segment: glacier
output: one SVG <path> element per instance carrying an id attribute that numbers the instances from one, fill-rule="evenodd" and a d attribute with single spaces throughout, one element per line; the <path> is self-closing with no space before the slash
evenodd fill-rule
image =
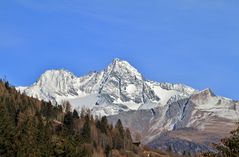
<path id="1" fill-rule="evenodd" d="M 65 101 L 69 101 L 74 109 L 80 111 L 84 107 L 90 109 L 94 115 L 107 116 L 117 114 L 124 111 L 143 109 L 148 109 L 166 105 L 169 101 L 172 102 L 188 97 L 198 91 L 190 87 L 182 84 L 162 83 L 147 80 L 131 65 L 126 61 L 118 59 L 113 59 L 113 62 L 103 70 L 99 72 L 93 72 L 85 76 L 79 77 L 67 70 L 62 69 L 58 70 L 48 70 L 40 76 L 40 78 L 32 85 L 28 87 L 18 87 L 16 88 L 27 95 L 37 98 L 41 100 L 50 101 L 53 103 L 61 104 Z"/>
<path id="2" fill-rule="evenodd" d="M 56 70 L 48 70 L 40 76 L 40 78 L 32 85 L 28 87 L 16 87 L 20 92 L 33 97 L 37 98 L 41 100 L 50 101 L 54 104 L 62 104 L 66 101 L 69 101 L 73 108 L 80 112 L 82 108 L 90 109 L 91 113 L 96 116 L 106 116 L 111 123 L 115 124 L 119 118 L 125 127 L 129 127 L 133 135 L 140 134 L 142 137 L 141 142 L 153 148 L 159 148 L 163 150 L 171 149 L 175 152 L 181 154 L 185 152 L 194 155 L 201 152 L 212 151 L 214 150 L 210 143 L 218 143 L 223 138 L 230 135 L 229 132 L 235 128 L 235 123 L 239 121 L 239 102 L 231 99 L 215 95 L 212 90 L 208 88 L 200 91 L 183 84 L 173 83 L 162 83 L 145 79 L 140 72 L 126 61 L 115 58 L 104 70 L 97 72 L 92 72 L 84 76 L 77 76 L 69 71 L 64 69 Z"/>

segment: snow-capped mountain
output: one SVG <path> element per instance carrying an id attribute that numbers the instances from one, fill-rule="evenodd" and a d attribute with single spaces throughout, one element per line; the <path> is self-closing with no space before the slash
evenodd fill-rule
<path id="1" fill-rule="evenodd" d="M 165 105 L 169 102 L 173 102 L 183 98 L 187 98 L 188 97 L 197 91 L 192 88 L 182 84 L 159 83 L 151 81 L 145 80 L 143 76 L 132 66 L 126 61 L 118 59 L 114 59 L 110 65 L 100 72 L 94 72 L 82 77 L 78 77 L 66 70 L 49 70 L 42 74 L 38 81 L 29 87 L 18 87 L 18 89 L 28 95 L 42 100 L 56 102 L 60 104 L 64 101 L 69 101 L 75 109 L 79 110 L 83 107 L 91 109 L 93 113 L 101 116 L 117 114 L 124 111 L 143 109 L 148 109 Z"/>
<path id="2" fill-rule="evenodd" d="M 163 106 L 151 109 L 132 111 L 124 112 L 117 115 L 108 116 L 109 121 L 115 124 L 118 119 L 121 119 L 124 126 L 130 128 L 133 133 L 138 133 L 142 135 L 142 141 L 144 144 L 154 148 L 160 148 L 166 150 L 170 149 L 178 153 L 189 153 L 192 155 L 201 152 L 213 151 L 211 144 L 220 142 L 220 139 L 227 137 L 230 133 L 236 127 L 235 123 L 239 121 L 239 102 L 222 97 L 216 96 L 209 88 L 193 94 L 186 98 L 180 99 L 176 101 L 170 102 Z"/>
<path id="3" fill-rule="evenodd" d="M 61 104 L 65 101 L 69 101 L 74 109 L 80 111 L 82 107 L 91 109 L 93 114 L 102 116 L 107 114 L 109 122 L 116 123 L 117 119 L 121 119 L 124 126 L 130 128 L 133 134 L 138 133 L 142 135 L 142 142 L 152 147 L 167 149 L 169 148 L 176 152 L 181 152 L 185 151 L 190 153 L 194 153 L 213 150 L 208 143 L 217 142 L 222 138 L 228 135 L 230 131 L 234 128 L 235 122 L 239 121 L 239 102 L 222 97 L 216 96 L 209 88 L 202 91 L 196 90 L 188 86 L 182 84 L 162 83 L 147 80 L 132 66 L 128 62 L 118 59 L 114 59 L 112 63 L 103 70 L 99 72 L 93 72 L 85 76 L 79 77 L 66 70 L 49 70 L 42 74 L 38 81 L 31 86 L 27 87 L 18 87 L 18 90 L 30 96 L 43 100 Z"/>

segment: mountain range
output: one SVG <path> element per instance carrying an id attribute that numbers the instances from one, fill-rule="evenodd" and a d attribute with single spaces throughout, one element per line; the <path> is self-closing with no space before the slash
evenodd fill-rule
<path id="1" fill-rule="evenodd" d="M 35 97 L 41 100 L 50 101 L 54 104 L 63 104 L 65 100 L 70 102 L 73 108 L 80 112 L 81 108 L 86 108 L 90 109 L 92 114 L 96 116 L 107 116 L 108 120 L 114 124 L 119 118 L 125 126 L 131 129 L 134 135 L 140 135 L 142 143 L 153 148 L 159 148 L 165 150 L 170 150 L 182 154 L 189 154 L 194 155 L 201 152 L 215 151 L 211 144 L 219 142 L 221 138 L 228 136 L 231 130 L 235 128 L 235 124 L 239 119 L 239 102 L 237 101 L 215 95 L 210 88 L 200 91 L 183 84 L 163 83 L 148 80 L 143 77 L 141 73 L 126 61 L 118 59 L 114 59 L 112 63 L 103 70 L 99 72 L 93 72 L 81 77 L 79 77 L 67 70 L 49 70 L 42 74 L 38 80 L 32 85 L 28 87 L 17 87 L 17 89 L 29 96 Z"/>

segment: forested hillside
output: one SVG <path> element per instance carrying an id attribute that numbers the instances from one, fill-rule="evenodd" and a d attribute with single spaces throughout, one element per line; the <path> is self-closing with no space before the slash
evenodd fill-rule
<path id="1" fill-rule="evenodd" d="M 29 156 L 33 157 L 44 156 L 65 156 L 74 157 L 85 156 L 83 157 L 92 156 L 107 156 L 122 156 L 132 154 L 129 156 L 134 156 L 139 153 L 140 149 L 132 144 L 131 134 L 128 129 L 125 130 L 122 125 L 120 119 L 115 126 L 109 125 L 107 121 L 106 117 L 99 118 L 94 118 L 90 113 L 90 111 L 84 110 L 79 114 L 75 111 L 71 112 L 70 104 L 66 102 L 64 107 L 57 105 L 53 105 L 49 102 L 40 101 L 34 98 L 29 97 L 16 91 L 15 88 L 10 86 L 8 82 L 4 81 L 0 81 L 0 156 L 6 157 L 17 156 L 22 157 Z"/>

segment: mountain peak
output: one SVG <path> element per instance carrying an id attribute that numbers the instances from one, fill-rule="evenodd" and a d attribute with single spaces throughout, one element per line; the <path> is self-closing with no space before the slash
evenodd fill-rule
<path id="1" fill-rule="evenodd" d="M 47 83 L 52 82 L 64 80 L 68 80 L 76 78 L 76 76 L 72 73 L 69 71 L 65 69 L 51 69 L 53 70 L 48 70 L 43 73 L 40 77 L 39 79 L 36 83 L 36 84 L 43 85 L 43 84 L 47 85 Z"/>
<path id="2" fill-rule="evenodd" d="M 205 101 L 212 97 L 215 97 L 216 96 L 210 88 L 207 88 L 203 90 L 198 92 L 191 97 L 192 99 L 196 101 L 201 100 Z"/>
<path id="3" fill-rule="evenodd" d="M 112 72 L 119 73 L 123 75 L 125 74 L 126 75 L 132 75 L 137 77 L 138 78 L 142 78 L 142 76 L 135 67 L 134 67 L 128 62 L 124 60 L 118 59 L 120 58 L 115 58 L 112 62 L 108 67 L 107 70 L 110 70 Z"/>
<path id="4" fill-rule="evenodd" d="M 130 63 L 125 60 L 122 60 L 118 58 L 115 58 L 114 60 L 113 58 L 112 65 L 117 66 L 115 65 L 120 66 L 130 67 L 135 68 L 131 65 L 130 64 Z"/>
<path id="5" fill-rule="evenodd" d="M 209 96 L 215 96 L 215 95 L 211 89 L 209 88 L 207 88 L 199 92 L 205 94 Z"/>
<path id="6" fill-rule="evenodd" d="M 195 90 L 180 84 L 170 84 L 150 83 L 143 78 L 136 68 L 126 61 L 118 58 L 115 58 L 108 67 L 99 72 L 95 72 L 81 77 L 78 77 L 66 69 L 48 70 L 42 74 L 38 81 L 28 88 L 20 88 L 29 95 L 48 101 L 54 101 L 60 103 L 64 100 L 70 100 L 74 106 L 80 109 L 82 106 L 81 104 L 88 106 L 90 108 L 101 108 L 103 109 L 94 113 L 102 112 L 99 114 L 108 115 L 118 113 L 122 110 L 125 111 L 130 109 L 147 108 L 151 108 L 160 105 L 165 105 L 170 98 L 178 95 L 187 97 L 191 95 Z M 109 109 L 104 109 L 105 106 L 109 106 Z M 96 103 L 100 106 L 95 106 Z"/>
<path id="7" fill-rule="evenodd" d="M 55 69 L 47 70 L 41 75 L 56 75 L 59 74 L 57 75 L 64 74 L 75 75 L 73 73 L 66 69 L 61 68 L 63 69 Z"/>
<path id="8" fill-rule="evenodd" d="M 122 60 L 118 58 L 114 58 L 116 59 L 113 59 L 113 63 L 116 63 L 122 61 Z"/>

